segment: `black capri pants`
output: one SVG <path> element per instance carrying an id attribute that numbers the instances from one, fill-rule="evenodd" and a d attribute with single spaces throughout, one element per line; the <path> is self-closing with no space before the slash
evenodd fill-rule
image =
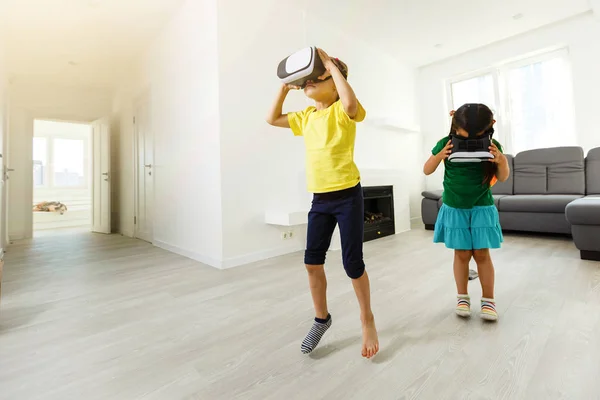
<path id="1" fill-rule="evenodd" d="M 321 265 L 325 263 L 326 254 L 330 246 L 332 236 L 337 223 L 339 224 L 341 240 L 343 264 L 347 275 L 353 279 L 358 279 L 364 274 L 365 266 L 363 259 L 364 217 L 364 204 L 362 187 L 359 182 L 357 186 L 339 191 L 326 193 L 314 194 L 311 209 L 308 216 L 307 243 L 305 254 L 305 265 Z"/>

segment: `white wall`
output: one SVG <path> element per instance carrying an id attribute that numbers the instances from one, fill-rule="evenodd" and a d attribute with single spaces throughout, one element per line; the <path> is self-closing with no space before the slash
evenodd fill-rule
<path id="1" fill-rule="evenodd" d="M 219 48 L 219 103 L 221 114 L 221 161 L 223 208 L 223 257 L 225 266 L 232 266 L 302 249 L 305 233 L 300 229 L 296 230 L 295 238 L 290 241 L 281 241 L 279 228 L 264 224 L 264 214 L 267 209 L 290 211 L 307 209 L 308 201 L 303 174 L 304 166 L 303 141 L 299 138 L 294 138 L 290 131 L 269 127 L 264 120 L 279 85 L 275 73 L 278 62 L 290 52 L 305 45 L 304 24 L 302 17 L 302 9 L 289 0 L 268 0 L 256 2 L 240 2 L 232 0 L 219 0 L 218 16 Z M 308 103 L 298 94 L 294 94 L 286 105 L 287 110 L 305 108 Z"/>
<path id="2" fill-rule="evenodd" d="M 420 218 L 421 191 L 424 179 L 421 173 L 421 154 L 414 150 L 422 148 L 422 138 L 419 130 L 416 86 L 417 82 L 417 71 L 412 67 L 398 63 L 395 59 L 385 54 L 369 52 L 370 46 L 364 45 L 358 47 L 354 55 L 354 72 L 360 76 L 354 85 L 367 109 L 368 117 L 359 129 L 356 144 L 355 157 L 357 165 L 363 170 L 394 170 L 399 172 L 403 180 L 401 187 L 404 192 L 399 194 L 408 194 L 410 202 L 410 213 L 412 218 Z M 380 128 L 371 124 L 381 118 L 390 119 L 407 128 L 418 130 L 415 132 L 405 132 Z M 374 58 L 378 60 L 375 67 L 373 63 Z M 373 73 L 373 68 L 377 69 L 377 73 Z M 358 42 L 352 41 L 354 47 Z"/>
<path id="3" fill-rule="evenodd" d="M 599 72 L 600 58 L 600 22 L 589 13 L 581 16 L 509 39 L 421 69 L 419 78 L 420 110 L 421 129 L 423 130 L 423 156 L 428 155 L 435 142 L 447 134 L 448 112 L 446 98 L 445 79 L 481 69 L 493 64 L 525 55 L 545 49 L 551 49 L 557 46 L 569 46 L 574 89 L 574 104 L 579 145 L 586 150 L 600 146 L 600 132 L 597 121 L 598 95 L 600 91 L 600 76 Z M 437 189 L 441 187 L 442 174 L 439 172 L 428 178 L 426 185 L 428 189 Z"/>
<path id="4" fill-rule="evenodd" d="M 9 121 L 8 114 L 8 87 L 7 76 L 5 68 L 4 51 L 2 43 L 0 41 L 0 153 L 4 157 L 0 161 L 0 174 L 3 174 L 4 168 L 6 164 L 6 149 L 8 141 L 8 125 Z M 0 177 L 0 248 L 4 249 L 7 241 L 6 216 L 6 184 L 3 177 Z"/>
<path id="5" fill-rule="evenodd" d="M 265 225 L 264 214 L 267 209 L 290 211 L 308 210 L 310 197 L 306 191 L 304 172 L 304 145 L 302 139 L 293 137 L 290 131 L 267 126 L 262 120 L 274 98 L 279 83 L 275 74 L 277 63 L 292 51 L 307 45 L 317 45 L 348 63 L 350 72 L 349 80 L 367 111 L 368 116 L 391 117 L 401 120 L 407 125 L 416 126 L 415 70 L 397 63 L 392 56 L 374 51 L 369 43 L 362 43 L 359 38 L 331 29 L 331 25 L 318 20 L 318 13 L 303 9 L 295 1 L 272 0 L 242 4 L 228 0 L 220 0 L 219 5 L 219 57 L 221 128 L 221 157 L 223 197 L 223 254 L 225 267 L 304 249 L 306 226 L 295 227 L 295 240 L 282 241 L 280 236 L 281 228 Z M 408 149 L 421 148 L 420 135 L 396 133 L 359 123 L 356 148 L 356 159 L 359 169 L 399 169 L 406 173 L 408 183 L 407 190 L 412 192 L 416 203 L 423 179 L 414 173 L 418 165 L 414 158 L 418 153 Z M 285 105 L 284 111 L 298 110 L 310 104 L 301 93 L 292 93 Z"/>
<path id="6" fill-rule="evenodd" d="M 88 122 L 111 114 L 112 96 L 108 90 L 68 87 L 40 84 L 19 79 L 9 87 L 10 111 L 8 166 L 16 171 L 10 173 L 10 178 L 8 182 L 8 236 L 14 240 L 32 237 L 32 222 L 33 176 L 32 153 L 33 123 L 35 118 Z"/>
<path id="7" fill-rule="evenodd" d="M 119 161 L 112 166 L 117 170 L 119 193 L 117 215 L 121 233 L 132 235 L 134 206 L 133 193 L 133 110 L 136 99 L 144 92 L 150 93 L 151 108 L 150 112 L 151 126 L 154 137 L 154 243 L 159 246 L 188 256 L 211 265 L 220 266 L 222 247 L 220 148 L 218 106 L 217 25 L 216 2 L 208 0 L 185 2 L 149 48 L 140 68 L 134 71 L 130 81 L 120 88 L 113 102 L 113 128 L 118 134 L 118 147 L 113 149 Z"/>

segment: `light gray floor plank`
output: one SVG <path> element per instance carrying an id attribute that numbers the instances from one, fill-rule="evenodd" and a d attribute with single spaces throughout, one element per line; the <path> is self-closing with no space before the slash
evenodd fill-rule
<path id="1" fill-rule="evenodd" d="M 410 232 L 365 244 L 365 254 L 372 285 L 373 306 L 380 334 L 381 352 L 373 361 L 361 360 L 358 308 L 352 287 L 342 268 L 339 253 L 331 253 L 328 261 L 329 301 L 334 323 L 321 345 L 309 358 L 300 354 L 299 345 L 311 323 L 312 309 L 300 253 L 221 272 L 133 239 L 76 232 L 63 235 L 47 235 L 12 245 L 7 251 L 0 314 L 0 399 L 326 399 L 594 399 L 600 391 L 600 263 L 581 261 L 571 239 L 507 235 L 504 249 L 492 252 L 497 271 L 496 295 L 500 317 L 498 324 L 483 323 L 478 317 L 479 280 L 470 284 L 474 313 L 473 318 L 465 321 L 454 316 L 455 296 L 451 251 L 431 242 L 431 233 L 417 228 Z"/>

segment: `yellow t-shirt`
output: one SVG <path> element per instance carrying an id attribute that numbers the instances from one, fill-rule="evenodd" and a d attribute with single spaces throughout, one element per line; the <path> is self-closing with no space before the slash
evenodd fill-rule
<path id="1" fill-rule="evenodd" d="M 306 166 L 308 191 L 314 193 L 324 193 L 342 190 L 356 186 L 360 181 L 360 173 L 354 161 L 354 152 L 356 132 L 356 123 L 364 120 L 366 113 L 360 102 L 355 118 L 351 119 L 346 113 L 340 99 L 325 110 L 317 110 L 313 105 L 300 112 L 288 113 L 288 122 L 295 136 L 304 136 L 306 151 Z"/>

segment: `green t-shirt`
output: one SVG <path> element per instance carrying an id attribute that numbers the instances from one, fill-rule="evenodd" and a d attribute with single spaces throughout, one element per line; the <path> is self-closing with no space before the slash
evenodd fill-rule
<path id="1" fill-rule="evenodd" d="M 445 160 L 445 165 L 443 203 L 450 207 L 464 209 L 468 209 L 478 206 L 489 206 L 494 205 L 494 201 L 491 190 L 491 186 L 484 184 L 484 163 L 464 163 L 452 162 Z M 444 148 L 450 139 L 447 136 L 437 142 L 436 146 L 432 150 L 433 155 L 439 154 Z M 502 146 L 496 140 L 492 140 L 501 152 L 503 152 Z"/>

